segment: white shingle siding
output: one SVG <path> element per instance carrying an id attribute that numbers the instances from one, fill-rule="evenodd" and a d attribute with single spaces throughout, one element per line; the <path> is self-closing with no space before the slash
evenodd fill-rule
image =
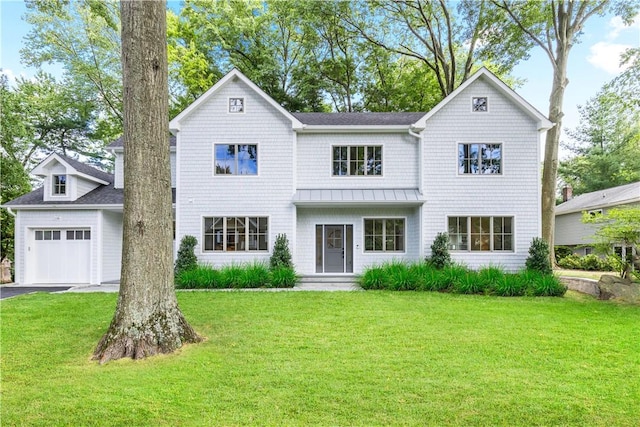
<path id="1" fill-rule="evenodd" d="M 102 211 L 102 265 L 101 282 L 120 280 L 122 244 L 122 212 Z"/>
<path id="2" fill-rule="evenodd" d="M 184 235 L 194 235 L 199 241 L 196 252 L 200 261 L 216 265 L 268 258 L 277 233 L 286 233 L 290 239 L 294 236 L 295 218 L 295 207 L 290 203 L 294 193 L 293 148 L 293 134 L 290 121 L 240 81 L 230 82 L 182 122 L 178 140 L 179 177 L 180 185 L 177 194 L 177 245 Z M 228 253 L 202 252 L 203 216 L 269 216 L 269 253 L 240 252 Z M 214 176 L 214 143 L 258 144 L 258 176 Z M 246 114 L 228 114 L 228 97 L 245 97 Z"/>
<path id="3" fill-rule="evenodd" d="M 334 188 L 418 188 L 419 184 L 418 171 L 419 145 L 415 138 L 405 133 L 347 133 L 299 134 L 297 138 L 297 186 L 301 189 Z M 367 146 L 369 145 L 382 146 L 382 176 L 332 176 L 332 146 Z"/>
<path id="4" fill-rule="evenodd" d="M 114 188 L 124 188 L 124 152 L 116 152 L 115 155 L 114 183 Z M 171 182 L 172 188 L 176 188 L 176 154 L 173 150 L 170 154 L 171 178 Z"/>
<path id="5" fill-rule="evenodd" d="M 99 216 L 100 212 L 96 210 L 59 210 L 55 211 L 27 210 L 19 210 L 17 216 L 15 230 L 15 251 L 21 255 L 16 257 L 15 273 L 17 283 L 26 284 L 31 283 L 31 279 L 27 273 L 25 266 L 31 250 L 33 234 L 31 230 L 35 228 L 52 229 L 68 229 L 87 228 L 91 230 L 91 253 L 90 284 L 96 284 L 100 282 L 100 272 L 99 259 L 101 242 L 99 230 L 100 226 Z"/>
<path id="6" fill-rule="evenodd" d="M 486 83 L 479 79 L 456 97 L 430 119 L 424 132 L 424 194 L 427 201 L 424 206 L 424 240 L 426 255 L 430 255 L 430 247 L 437 233 L 447 231 L 447 216 L 513 216 L 515 224 L 515 249 L 513 253 L 495 252 L 452 252 L 453 258 L 473 267 L 497 263 L 507 269 L 523 268 L 532 238 L 540 235 L 539 210 L 539 138 L 534 122 L 514 104 Z M 458 143 L 502 143 L 502 175 L 458 175 Z M 489 113 L 471 113 L 471 100 L 473 96 L 489 96 Z"/>
<path id="7" fill-rule="evenodd" d="M 83 196 L 101 185 L 95 182 L 84 179 L 80 177 L 75 177 L 74 181 L 76 186 L 76 192 L 75 199 L 79 198 Z"/>

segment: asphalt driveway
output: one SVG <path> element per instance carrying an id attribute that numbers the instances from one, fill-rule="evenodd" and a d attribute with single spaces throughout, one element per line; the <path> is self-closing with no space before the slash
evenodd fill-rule
<path id="1" fill-rule="evenodd" d="M 0 286 L 0 299 L 4 299 L 7 298 L 21 295 L 36 292 L 59 292 L 68 290 L 71 286 L 13 286 L 9 285 L 7 286 Z"/>

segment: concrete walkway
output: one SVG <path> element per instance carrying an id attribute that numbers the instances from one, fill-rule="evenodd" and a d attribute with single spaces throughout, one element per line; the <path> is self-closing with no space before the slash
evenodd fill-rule
<path id="1" fill-rule="evenodd" d="M 76 293 L 99 292 L 119 292 L 119 283 L 110 282 L 97 285 L 83 284 L 50 284 L 24 285 L 8 284 L 0 286 L 0 295 L 4 298 L 35 292 L 67 292 Z M 350 277 L 315 277 L 304 277 L 294 288 L 272 288 L 264 289 L 260 288 L 240 289 L 226 289 L 218 291 L 330 291 L 362 291 L 362 288 Z M 200 291 L 215 291 L 213 290 L 197 290 Z"/>

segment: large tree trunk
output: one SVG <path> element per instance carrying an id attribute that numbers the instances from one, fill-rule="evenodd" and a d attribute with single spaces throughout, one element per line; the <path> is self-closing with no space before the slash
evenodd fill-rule
<path id="1" fill-rule="evenodd" d="M 168 134 L 168 93 L 166 37 L 166 1 L 135 1 L 121 1 L 123 86 L 124 96 L 124 181 L 123 251 L 120 291 L 115 314 L 108 330 L 99 342 L 93 357 L 102 363 L 124 357 L 137 359 L 156 354 L 171 352 L 185 344 L 201 340 L 185 319 L 178 306 L 173 283 L 172 228 L 172 202 Z"/>
<path id="2" fill-rule="evenodd" d="M 542 189 L 541 193 L 542 197 L 541 203 L 542 207 L 542 238 L 549 246 L 549 254 L 551 265 L 555 265 L 555 253 L 554 246 L 555 224 L 556 186 L 557 181 L 559 145 L 562 127 L 564 93 L 568 84 L 567 73 L 568 56 L 570 49 L 569 40 L 560 38 L 557 42 L 552 90 L 549 100 L 549 120 L 556 124 L 553 128 L 547 131 L 545 143 L 545 153 L 543 167 Z"/>

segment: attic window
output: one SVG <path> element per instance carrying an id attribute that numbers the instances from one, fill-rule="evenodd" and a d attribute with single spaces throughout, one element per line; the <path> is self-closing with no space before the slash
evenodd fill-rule
<path id="1" fill-rule="evenodd" d="M 67 176 L 65 175 L 53 175 L 53 195 L 66 195 L 66 190 Z"/>
<path id="2" fill-rule="evenodd" d="M 244 113 L 244 98 L 229 98 L 229 113 Z"/>
<path id="3" fill-rule="evenodd" d="M 472 100 L 472 112 L 487 112 L 488 110 L 488 98 L 486 97 L 473 97 Z"/>

